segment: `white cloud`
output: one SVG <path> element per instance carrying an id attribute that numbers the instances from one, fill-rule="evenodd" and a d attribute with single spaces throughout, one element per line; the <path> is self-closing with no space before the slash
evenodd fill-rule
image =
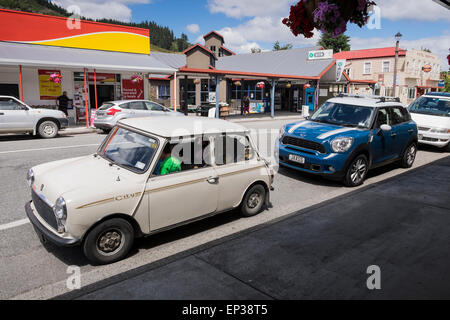
<path id="1" fill-rule="evenodd" d="M 275 15 L 279 15 L 286 14 L 287 10 L 289 10 L 289 5 L 296 2 L 292 0 L 243 0 L 208 0 L 208 7 L 211 13 L 223 13 L 229 17 L 236 18 L 260 16 Z"/>
<path id="2" fill-rule="evenodd" d="M 415 49 L 419 50 L 422 48 L 426 48 L 431 50 L 433 54 L 437 55 L 441 60 L 441 70 L 448 70 L 448 65 L 447 56 L 449 51 L 450 37 L 450 33 L 445 34 L 440 36 L 419 39 L 413 40 L 401 40 L 400 47 L 404 49 Z M 395 41 L 394 38 L 365 38 L 351 37 L 351 44 L 352 50 L 375 48 L 386 47 L 391 47 L 395 45 Z"/>
<path id="3" fill-rule="evenodd" d="M 72 9 L 78 7 L 76 11 L 80 12 L 81 16 L 93 19 L 100 19 L 104 18 L 117 20 L 127 22 L 131 21 L 132 12 L 128 5 L 135 4 L 146 4 L 151 2 L 151 0 L 114 0 L 110 1 L 104 0 L 52 0 L 53 3 L 67 9 L 68 7 L 72 13 Z"/>
<path id="4" fill-rule="evenodd" d="M 443 20 L 450 21 L 450 14 L 449 10 L 431 0 L 391 0 L 376 0 L 377 5 L 381 8 L 381 18 L 395 21 L 402 19 L 410 19 L 426 21 L 434 21 Z"/>
<path id="5" fill-rule="evenodd" d="M 197 24 L 190 24 L 186 26 L 186 28 L 190 33 L 195 34 L 199 32 L 200 30 L 199 25 Z"/>

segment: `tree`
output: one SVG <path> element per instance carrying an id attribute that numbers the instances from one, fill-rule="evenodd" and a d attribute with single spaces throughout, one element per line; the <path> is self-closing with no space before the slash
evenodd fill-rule
<path id="1" fill-rule="evenodd" d="M 261 53 L 261 49 L 256 47 L 255 48 L 251 48 L 251 53 Z"/>
<path id="2" fill-rule="evenodd" d="M 293 45 L 288 43 L 289 44 L 281 45 L 279 41 L 276 41 L 273 46 L 273 51 L 287 50 L 292 49 Z"/>
<path id="3" fill-rule="evenodd" d="M 425 52 L 431 53 L 433 52 L 429 49 L 424 47 L 421 47 L 421 50 Z"/>
<path id="4" fill-rule="evenodd" d="M 317 44 L 325 49 L 333 49 L 334 52 L 347 51 L 351 50 L 350 43 L 350 39 L 351 38 L 344 34 L 339 35 L 335 38 L 331 35 L 328 33 L 322 33 L 321 37 Z"/>

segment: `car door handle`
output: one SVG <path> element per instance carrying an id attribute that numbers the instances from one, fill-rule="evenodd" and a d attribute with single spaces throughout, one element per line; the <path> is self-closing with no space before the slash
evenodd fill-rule
<path id="1" fill-rule="evenodd" d="M 0 113 L 0 115 L 4 115 L 4 113 Z"/>
<path id="2" fill-rule="evenodd" d="M 408 131 L 410 134 L 414 132 L 414 130 L 413 129 L 409 129 Z"/>
<path id="3" fill-rule="evenodd" d="M 391 137 L 393 137 L 397 136 L 397 133 L 391 133 Z"/>
<path id="4" fill-rule="evenodd" d="M 210 176 L 212 177 L 209 177 L 205 180 L 209 183 L 212 184 L 216 184 L 218 182 L 219 178 L 220 177 L 216 177 Z"/>

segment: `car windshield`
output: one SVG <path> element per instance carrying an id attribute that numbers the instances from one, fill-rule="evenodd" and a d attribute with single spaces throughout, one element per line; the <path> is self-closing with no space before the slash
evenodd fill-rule
<path id="1" fill-rule="evenodd" d="M 409 110 L 411 113 L 430 114 L 428 115 L 443 116 L 450 117 L 450 100 L 446 100 L 438 98 L 430 97 L 424 97 L 422 96 L 415 101 L 410 105 Z"/>
<path id="2" fill-rule="evenodd" d="M 369 128 L 371 121 L 371 117 L 373 112 L 373 108 L 369 107 L 360 106 L 343 104 L 337 103 L 327 102 L 322 105 L 322 107 L 313 114 L 311 118 L 312 121 L 331 124 L 343 126 L 363 128 Z"/>
<path id="3" fill-rule="evenodd" d="M 139 173 L 145 172 L 148 168 L 154 155 L 158 148 L 158 143 L 156 139 L 139 133 L 122 128 L 116 128 L 107 139 L 99 153 L 103 157 L 113 163 Z"/>

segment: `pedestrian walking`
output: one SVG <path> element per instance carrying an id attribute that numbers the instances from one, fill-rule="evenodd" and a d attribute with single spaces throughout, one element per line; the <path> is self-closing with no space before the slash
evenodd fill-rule
<path id="1" fill-rule="evenodd" d="M 63 112 L 67 115 L 68 115 L 68 108 L 69 100 L 71 100 L 67 97 L 67 93 L 65 90 L 62 95 L 57 98 L 57 102 L 58 110 L 62 111 Z"/>
<path id="2" fill-rule="evenodd" d="M 245 95 L 243 101 L 243 111 L 244 117 L 245 115 L 250 113 L 249 109 L 250 105 L 250 101 L 248 95 Z"/>

